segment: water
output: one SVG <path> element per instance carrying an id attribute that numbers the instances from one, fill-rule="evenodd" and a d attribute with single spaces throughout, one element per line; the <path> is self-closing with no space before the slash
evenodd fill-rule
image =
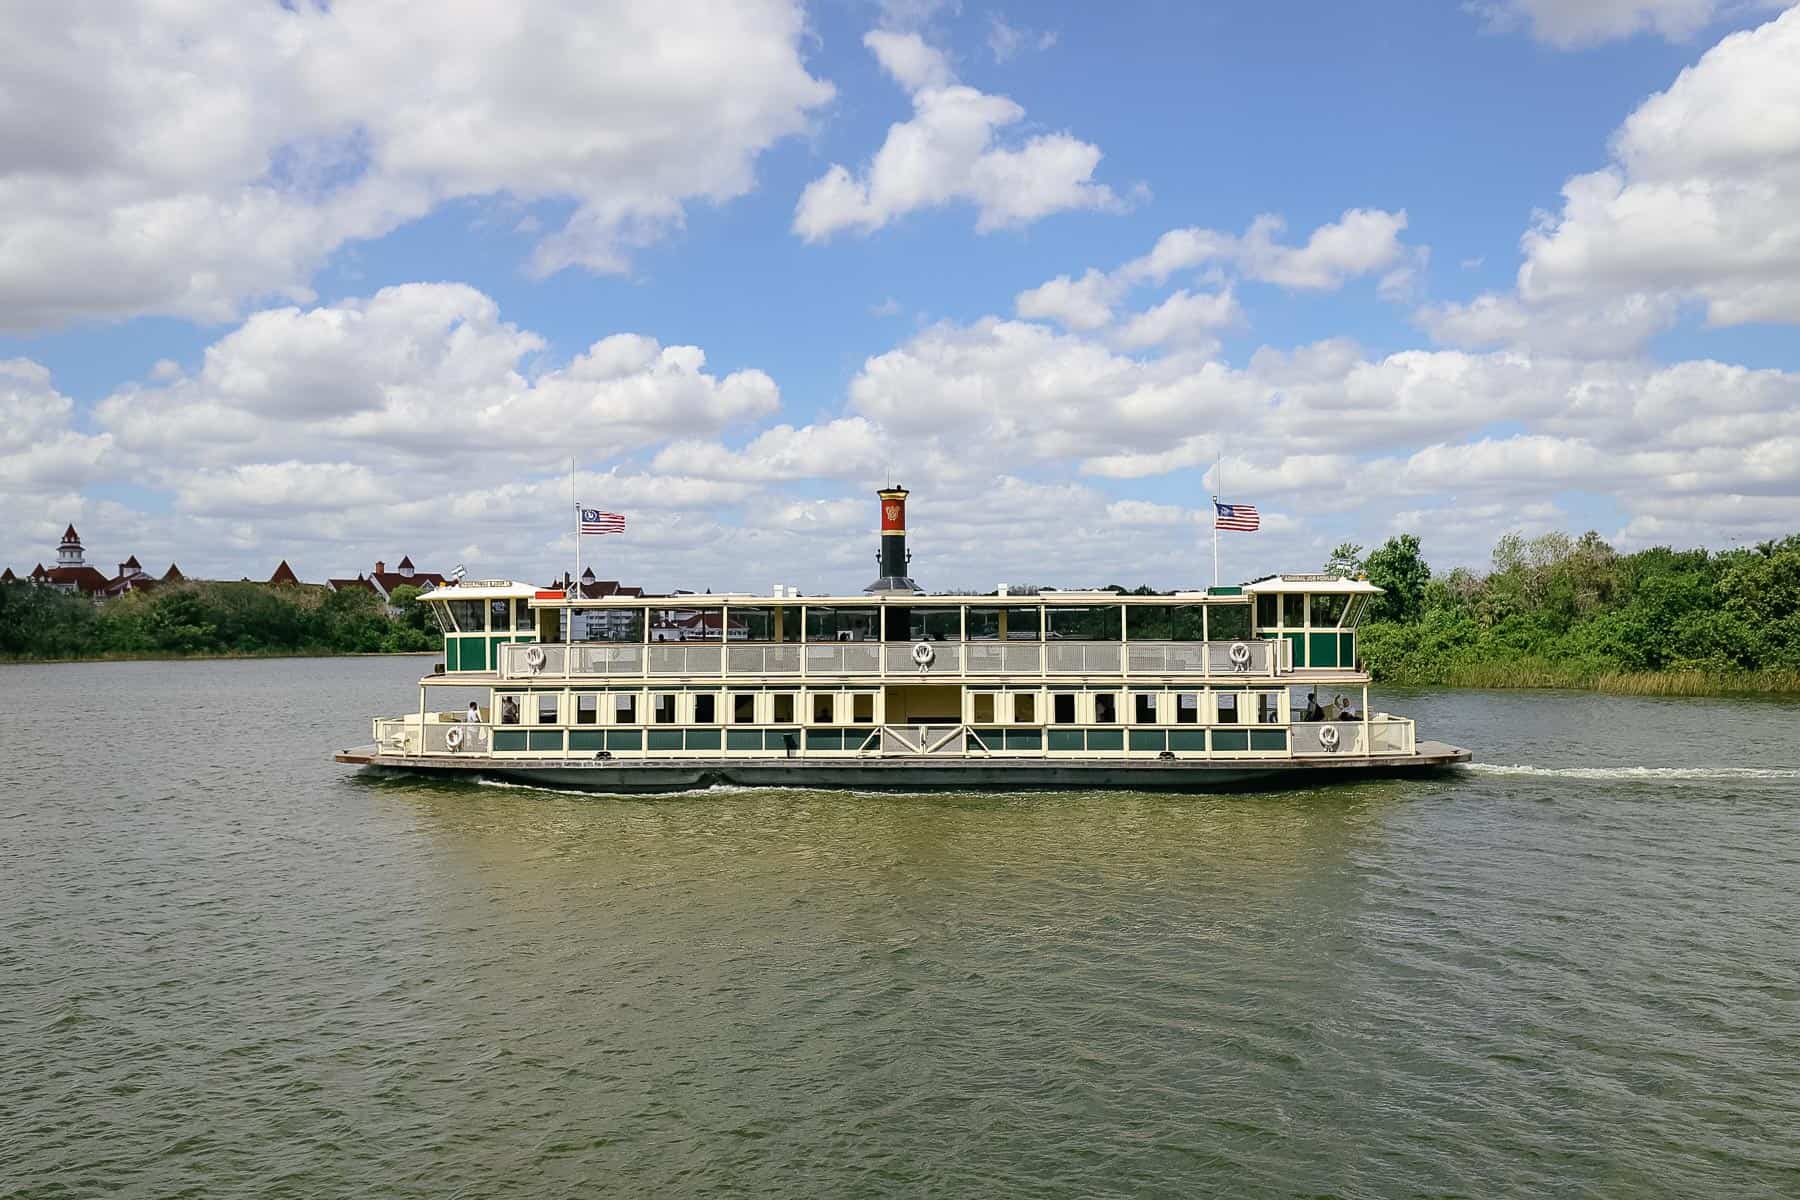
<path id="1" fill-rule="evenodd" d="M 1545 693 L 1384 693 L 1382 706 L 1418 715 L 1424 735 L 1476 748 L 1483 763 L 1454 776 L 1269 795 L 1182 798 L 1127 794 L 899 797 L 741 791 L 642 801 L 376 777 L 330 763 L 332 749 L 365 741 L 370 713 L 404 711 L 424 659 L 11 667 L 0 679 L 0 1195 L 31 1197 L 1097 1196 L 1800 1196 L 1800 787 L 1794 703 L 1615 699 Z"/>

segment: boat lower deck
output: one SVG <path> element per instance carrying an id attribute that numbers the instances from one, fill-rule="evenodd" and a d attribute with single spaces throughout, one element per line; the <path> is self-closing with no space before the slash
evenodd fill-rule
<path id="1" fill-rule="evenodd" d="M 866 759 L 768 758 L 523 759 L 492 756 L 418 757 L 381 753 L 372 746 L 335 755 L 340 763 L 467 778 L 485 778 L 603 793 L 649 794 L 688 791 L 717 785 L 881 791 L 960 790 L 977 791 L 1102 790 L 1201 792 L 1257 786 L 1304 786 L 1347 778 L 1412 774 L 1446 768 L 1472 759 L 1470 751 L 1436 742 L 1420 742 L 1415 753 L 1318 759 L 1210 760 L 1122 760 L 1010 757 L 1003 759 L 887 756 Z"/>

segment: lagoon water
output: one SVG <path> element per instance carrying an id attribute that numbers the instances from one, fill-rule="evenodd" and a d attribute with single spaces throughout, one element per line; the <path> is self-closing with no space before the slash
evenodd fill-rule
<path id="1" fill-rule="evenodd" d="M 331 763 L 333 749 L 366 741 L 369 715 L 405 711 L 423 659 L 7 666 L 0 678 L 0 1195 L 24 1197 L 1153 1196 L 1800 1196 L 1800 707 L 1790 702 L 1616 699 L 1564 693 L 1380 693 L 1381 706 L 1420 717 L 1422 734 L 1475 748 L 1481 764 L 1446 777 L 1247 796 L 876 796 L 742 791 L 630 800 L 382 777 Z"/>

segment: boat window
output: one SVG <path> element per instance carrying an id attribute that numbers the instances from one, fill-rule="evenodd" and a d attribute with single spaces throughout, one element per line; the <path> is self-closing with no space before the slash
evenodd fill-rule
<path id="1" fill-rule="evenodd" d="M 1198 605 L 1131 605 L 1125 611 L 1127 641 L 1201 641 L 1204 635 L 1203 608 Z"/>
<path id="2" fill-rule="evenodd" d="M 910 610 L 909 639 L 915 641 L 959 641 L 962 636 L 960 607 L 918 607 Z"/>
<path id="3" fill-rule="evenodd" d="M 817 724 L 832 724 L 835 720 L 835 695 L 830 693 L 813 693 L 812 698 L 812 721 Z"/>
<path id="4" fill-rule="evenodd" d="M 518 697 L 509 695 L 500 698 L 500 723 L 504 725 L 516 725 L 520 723 L 520 703 Z"/>
<path id="5" fill-rule="evenodd" d="M 536 708 L 535 723 L 551 725 L 556 724 L 558 720 L 559 696 L 554 693 L 539 693 L 536 698 Z"/>
<path id="6" fill-rule="evenodd" d="M 732 714 L 732 721 L 736 724 L 750 724 L 755 722 L 755 703 L 756 695 L 752 692 L 735 692 L 731 694 Z"/>
<path id="7" fill-rule="evenodd" d="M 983 605 L 967 608 L 966 635 L 970 641 L 1006 640 L 1011 641 L 1038 641 L 1042 627 L 1041 610 L 1037 605 Z"/>
<path id="8" fill-rule="evenodd" d="M 641 608 L 598 608 L 571 610 L 571 641 L 640 643 L 644 640 L 645 610 Z"/>
<path id="9" fill-rule="evenodd" d="M 592 725 L 598 723 L 599 703 L 599 697 L 591 693 L 580 693 L 575 696 L 575 723 L 582 725 Z"/>
<path id="10" fill-rule="evenodd" d="M 1113 723 L 1117 721 L 1117 697 L 1110 693 L 1098 693 L 1093 696 L 1095 714 L 1094 719 L 1096 723 Z"/>
<path id="11" fill-rule="evenodd" d="M 1046 607 L 1047 638 L 1074 640 L 1118 641 L 1122 634 L 1122 606 L 1110 605 L 1069 607 L 1053 605 Z"/>
<path id="12" fill-rule="evenodd" d="M 650 641 L 657 642 L 721 641 L 722 613 L 718 607 L 696 606 L 683 608 L 668 607 L 649 609 Z"/>
<path id="13" fill-rule="evenodd" d="M 790 724 L 795 722 L 794 707 L 795 696 L 790 693 L 777 693 L 771 696 L 772 704 L 772 722 L 779 724 Z"/>
<path id="14" fill-rule="evenodd" d="M 477 600 L 451 600 L 446 605 L 458 631 L 466 633 L 484 632 L 484 616 L 482 603 Z"/>
<path id="15" fill-rule="evenodd" d="M 1304 613 L 1305 595 L 1300 593 L 1290 593 L 1282 595 L 1282 627 L 1298 628 L 1304 625 Z"/>
<path id="16" fill-rule="evenodd" d="M 1355 628 L 1363 615 L 1368 597 L 1360 594 L 1352 596 L 1342 621 L 1343 628 Z"/>
<path id="17" fill-rule="evenodd" d="M 756 642 L 799 643 L 801 636 L 802 620 L 800 606 L 769 606 L 739 607 L 735 605 L 730 609 L 729 639 Z"/>
<path id="18" fill-rule="evenodd" d="M 1315 627 L 1336 627 L 1340 622 L 1344 614 L 1348 597 L 1343 594 L 1313 594 L 1311 598 L 1309 623 Z"/>
<path id="19" fill-rule="evenodd" d="M 1076 712 L 1075 697 L 1073 693 L 1058 693 L 1053 696 L 1053 721 L 1057 724 L 1074 724 L 1076 720 Z"/>
<path id="20" fill-rule="evenodd" d="M 852 696 L 853 705 L 852 722 L 862 724 L 872 724 L 874 720 L 874 695 L 870 693 L 857 693 Z"/>
<path id="21" fill-rule="evenodd" d="M 1238 695 L 1234 693 L 1218 693 L 1216 697 L 1218 709 L 1218 722 L 1222 724 L 1235 724 L 1239 722 L 1238 709 Z"/>
<path id="22" fill-rule="evenodd" d="M 510 632 L 512 628 L 511 613 L 511 602 L 506 599 L 494 599 L 489 602 L 489 631 L 494 632 Z"/>
<path id="23" fill-rule="evenodd" d="M 1279 597 L 1271 592 L 1256 596 L 1256 624 L 1260 627 L 1276 627 L 1279 623 Z"/>
<path id="24" fill-rule="evenodd" d="M 1199 694 L 1193 692 L 1177 693 L 1176 700 L 1176 722 L 1182 724 L 1197 724 L 1199 720 Z"/>
<path id="25" fill-rule="evenodd" d="M 1158 695 L 1153 693 L 1137 693 L 1134 697 L 1134 722 L 1140 724 L 1157 724 Z"/>
<path id="26" fill-rule="evenodd" d="M 454 625 L 450 618 L 445 605 L 440 602 L 429 602 L 426 607 L 436 623 L 440 631 L 445 633 L 454 632 Z"/>
<path id="27" fill-rule="evenodd" d="M 668 693 L 657 693 L 652 696 L 653 716 L 653 722 L 657 724 L 674 724 L 676 720 L 676 695 Z"/>
<path id="28" fill-rule="evenodd" d="M 1038 719 L 1036 715 L 1036 702 L 1037 696 L 1033 693 L 1015 693 L 1013 697 L 1013 720 L 1022 723 L 1035 723 Z"/>
<path id="29" fill-rule="evenodd" d="M 717 696 L 711 693 L 701 693 L 694 696 L 694 723 L 701 724 L 709 724 L 716 722 Z"/>
<path id="30" fill-rule="evenodd" d="M 807 606 L 806 611 L 806 639 L 810 642 L 867 641 L 877 640 L 880 612 L 875 608 L 843 608 L 828 606 Z"/>
<path id="31" fill-rule="evenodd" d="M 1251 607 L 1248 603 L 1213 604 L 1207 607 L 1207 635 L 1210 640 L 1230 641 L 1247 639 L 1251 632 Z"/>
<path id="32" fill-rule="evenodd" d="M 637 724 L 636 712 L 638 697 L 637 693 L 614 693 L 613 698 L 613 719 L 615 724 Z"/>
<path id="33" fill-rule="evenodd" d="M 1280 723 L 1281 697 L 1280 692 L 1261 692 L 1257 694 L 1258 712 L 1258 723 L 1273 724 Z"/>
<path id="34" fill-rule="evenodd" d="M 991 693 L 974 693 L 972 697 L 972 722 L 978 724 L 993 724 L 996 720 L 996 714 L 995 695 Z"/>

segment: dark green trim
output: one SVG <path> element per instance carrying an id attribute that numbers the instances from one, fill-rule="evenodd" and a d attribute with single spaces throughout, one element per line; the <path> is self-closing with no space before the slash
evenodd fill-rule
<path id="1" fill-rule="evenodd" d="M 683 738 L 682 731 L 673 729 L 653 729 L 648 732 L 647 747 L 648 751 L 677 751 L 683 749 Z"/>
<path id="2" fill-rule="evenodd" d="M 1135 729 L 1130 732 L 1129 744 L 1132 751 L 1141 752 L 1162 752 L 1168 748 L 1168 734 L 1162 730 L 1145 730 Z"/>
<path id="3" fill-rule="evenodd" d="M 1055 728 L 1048 731 L 1048 751 L 1080 751 L 1084 749 L 1084 739 L 1082 731 L 1078 729 Z"/>
<path id="4" fill-rule="evenodd" d="M 643 740 L 643 730 L 633 729 L 608 730 L 606 737 L 606 749 L 613 751 L 636 751 L 642 748 Z"/>
<path id="5" fill-rule="evenodd" d="M 1174 751 L 1205 752 L 1207 744 L 1207 735 L 1205 729 L 1180 729 L 1169 731 L 1169 749 Z"/>
<path id="6" fill-rule="evenodd" d="M 518 729 L 509 730 L 496 730 L 493 734 L 493 745 L 496 752 L 515 751 L 524 751 L 527 746 L 526 730 Z"/>
<path id="7" fill-rule="evenodd" d="M 598 751 L 606 748 L 606 733 L 601 730 L 584 728 L 570 731 L 568 739 L 568 747 L 571 752 L 580 751 Z"/>
<path id="8" fill-rule="evenodd" d="M 527 749 L 531 751 L 549 751 L 562 752 L 564 748 L 564 735 L 562 730 L 528 730 L 528 742 Z"/>
<path id="9" fill-rule="evenodd" d="M 1086 742 L 1088 751 L 1113 751 L 1122 750 L 1124 746 L 1124 731 L 1117 729 L 1096 730 L 1088 730 Z"/>
<path id="10" fill-rule="evenodd" d="M 1217 751 L 1240 751 L 1249 749 L 1249 731 L 1242 729 L 1214 729 L 1212 733 L 1212 750 Z"/>
<path id="11" fill-rule="evenodd" d="M 1287 731 L 1283 729 L 1258 729 L 1250 731 L 1250 749 L 1261 751 L 1284 751 L 1287 747 Z"/>
<path id="12" fill-rule="evenodd" d="M 685 735 L 685 749 L 690 750 L 711 750 L 716 751 L 721 748 L 722 730 L 715 729 L 688 729 Z"/>

